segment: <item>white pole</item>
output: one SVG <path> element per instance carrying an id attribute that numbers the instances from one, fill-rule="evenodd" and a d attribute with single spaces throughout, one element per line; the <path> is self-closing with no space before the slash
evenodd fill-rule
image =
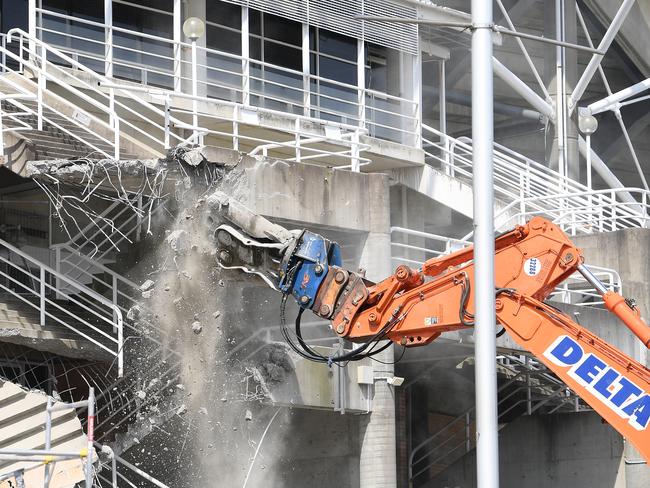
<path id="1" fill-rule="evenodd" d="M 587 184 L 588 189 L 592 191 L 592 179 L 591 146 L 591 135 L 586 133 L 586 142 L 587 146 L 586 157 Z"/>
<path id="2" fill-rule="evenodd" d="M 197 63 L 197 53 L 196 38 L 192 38 L 191 43 L 192 90 L 193 99 L 192 102 L 192 110 L 193 114 L 192 119 L 194 138 L 195 143 L 197 143 L 198 133 L 198 102 L 197 98 L 198 94 Z"/>
<path id="3" fill-rule="evenodd" d="M 484 0 L 471 0 L 472 36 L 471 47 L 473 171 L 474 218 L 475 304 L 475 376 L 476 398 L 477 488 L 499 488 L 498 458 L 496 344 L 494 268 L 493 153 L 493 97 L 492 32 L 491 27 L 493 22 L 492 3 Z"/>

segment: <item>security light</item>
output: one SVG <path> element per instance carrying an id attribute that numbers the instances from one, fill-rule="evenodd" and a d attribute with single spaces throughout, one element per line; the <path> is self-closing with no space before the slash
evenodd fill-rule
<path id="1" fill-rule="evenodd" d="M 402 377 L 394 376 L 390 378 L 387 378 L 387 383 L 393 386 L 397 387 L 401 386 L 404 382 L 406 380 Z"/>
<path id="2" fill-rule="evenodd" d="M 190 17 L 184 22 L 183 27 L 183 31 L 186 37 L 190 38 L 192 40 L 196 40 L 203 36 L 205 32 L 205 23 L 200 19 L 196 17 Z"/>
<path id="3" fill-rule="evenodd" d="M 596 118 L 592 115 L 585 115 L 579 115 L 579 127 L 580 131 L 586 135 L 591 135 L 597 130 L 598 126 L 598 122 Z"/>

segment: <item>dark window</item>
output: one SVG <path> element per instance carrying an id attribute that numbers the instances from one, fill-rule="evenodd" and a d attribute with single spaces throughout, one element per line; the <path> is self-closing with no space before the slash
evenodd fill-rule
<path id="1" fill-rule="evenodd" d="M 173 12 L 173 8 L 174 0 L 128 0 L 129 3 L 139 5 L 144 7 L 148 7 L 169 12 Z M 119 0 L 113 0 L 114 7 L 115 9 L 116 4 L 120 3 Z"/>
<path id="2" fill-rule="evenodd" d="M 356 61 L 357 53 L 357 41 L 356 39 L 345 36 L 321 29 L 319 29 L 318 49 L 319 53 L 328 55 L 352 61 Z"/>
<path id="3" fill-rule="evenodd" d="M 283 18 L 268 14 L 264 14 L 264 38 L 271 39 L 297 46 L 301 46 L 302 42 L 302 26 L 300 23 L 288 20 Z"/>
<path id="4" fill-rule="evenodd" d="M 249 40 L 249 46 L 250 56 L 252 59 L 261 60 L 262 58 L 261 43 L 261 39 L 252 37 Z"/>
<path id="5" fill-rule="evenodd" d="M 208 24 L 206 27 L 206 37 L 207 47 L 213 49 L 239 55 L 241 52 L 241 36 L 240 32 L 233 31 L 222 27 Z"/>
<path id="6" fill-rule="evenodd" d="M 260 11 L 249 9 L 249 32 L 252 34 L 261 35 L 261 17 L 262 15 Z"/>
<path id="7" fill-rule="evenodd" d="M 216 0 L 208 0 L 206 3 L 206 21 L 240 30 L 241 28 L 241 8 L 240 6 Z"/>
<path id="8" fill-rule="evenodd" d="M 302 71 L 302 55 L 301 50 L 279 45 L 265 40 L 264 47 L 264 53 L 265 57 L 264 61 L 275 65 L 299 71 Z"/>
<path id="9" fill-rule="evenodd" d="M 26 31 L 28 28 L 28 0 L 2 0 L 1 6 L 2 6 L 1 16 L 2 32 L 6 32 L 12 28 L 18 27 Z"/>
<path id="10" fill-rule="evenodd" d="M 356 65 L 337 60 L 324 56 L 320 56 L 319 61 L 319 76 L 323 78 L 334 80 L 352 85 L 356 85 L 357 81 L 356 70 Z"/>
<path id="11" fill-rule="evenodd" d="M 136 31 L 167 38 L 171 38 L 173 30 L 173 17 L 169 15 L 122 4 L 115 4 L 113 7 L 113 22 L 115 26 Z"/>
<path id="12" fill-rule="evenodd" d="M 92 20 L 96 20 L 103 23 L 104 13 L 104 0 L 86 0 L 82 1 L 74 0 L 42 0 L 43 9 L 54 11 L 68 15 Z"/>

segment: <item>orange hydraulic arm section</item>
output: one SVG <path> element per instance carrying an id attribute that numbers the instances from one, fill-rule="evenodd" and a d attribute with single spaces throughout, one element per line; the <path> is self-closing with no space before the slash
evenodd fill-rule
<path id="1" fill-rule="evenodd" d="M 639 312 L 632 302 L 604 288 L 583 265 L 582 253 L 557 226 L 542 218 L 533 218 L 529 223 L 498 237 L 495 243 L 496 304 L 498 321 L 518 344 L 530 351 L 578 394 L 608 422 L 635 445 L 646 459 L 650 461 L 650 371 L 543 301 L 563 281 L 576 271 L 580 271 L 602 294 L 605 304 L 646 346 L 650 348 L 650 329 L 640 317 Z M 444 332 L 473 327 L 473 247 L 468 247 L 452 254 L 426 261 L 420 271 L 400 265 L 393 275 L 374 285 L 355 273 L 331 265 L 328 275 L 316 298 L 315 313 L 332 320 L 332 328 L 340 336 L 355 342 L 363 342 L 375 338 L 389 339 L 404 346 L 417 346 L 430 343 Z"/>

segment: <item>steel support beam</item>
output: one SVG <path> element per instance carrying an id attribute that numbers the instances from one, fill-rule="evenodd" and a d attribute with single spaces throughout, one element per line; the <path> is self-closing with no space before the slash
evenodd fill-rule
<path id="1" fill-rule="evenodd" d="M 569 104 L 569 114 L 574 110 L 589 84 L 600 64 L 603 58 L 603 54 L 594 54 L 582 75 L 578 81 L 573 91 Z M 598 47 L 598 51 L 605 52 L 607 51 L 621 27 L 630 10 L 635 2 L 635 0 L 623 0 L 623 1 L 617 13 L 613 19 Z"/>
<path id="2" fill-rule="evenodd" d="M 493 22 L 492 1 L 471 0 L 472 34 L 471 48 L 472 106 L 472 126 L 473 152 L 472 159 L 474 171 L 473 185 L 474 207 L 475 319 L 476 444 L 477 454 L 477 488 L 499 488 L 498 425 L 496 362 L 496 332 L 494 278 L 494 223 L 493 164 L 493 55 L 491 26 Z"/>
<path id="3" fill-rule="evenodd" d="M 646 90 L 650 89 L 650 78 L 642 81 L 608 96 L 587 106 L 586 110 L 589 114 L 594 115 L 608 110 L 612 110 L 616 109 L 618 103 L 619 103 Z"/>
<path id="4" fill-rule="evenodd" d="M 545 116 L 551 121 L 555 121 L 555 114 L 552 106 L 534 91 L 525 83 L 500 62 L 495 57 L 493 60 L 494 74 L 502 80 L 539 112 Z"/>

